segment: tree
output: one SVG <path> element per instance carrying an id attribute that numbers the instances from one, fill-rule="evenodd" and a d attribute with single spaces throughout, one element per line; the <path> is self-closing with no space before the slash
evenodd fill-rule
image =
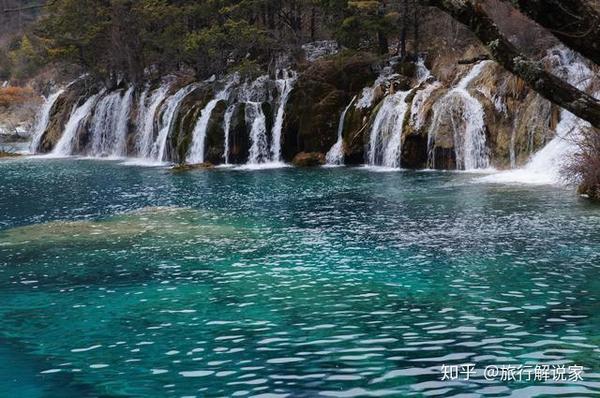
<path id="1" fill-rule="evenodd" d="M 524 80 L 531 88 L 550 101 L 568 110 L 577 116 L 589 122 L 594 126 L 600 128 L 600 101 L 573 86 L 543 69 L 539 63 L 529 59 L 521 53 L 517 49 L 500 31 L 494 21 L 490 18 L 479 4 L 475 4 L 468 0 L 424 0 L 424 4 L 436 7 L 445 12 L 461 23 L 468 27 L 473 33 L 487 48 L 494 59 L 506 69 Z"/>

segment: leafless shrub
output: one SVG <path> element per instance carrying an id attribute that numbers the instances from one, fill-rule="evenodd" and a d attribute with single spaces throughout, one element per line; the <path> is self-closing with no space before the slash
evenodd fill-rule
<path id="1" fill-rule="evenodd" d="M 577 151 L 568 161 L 563 169 L 564 178 L 568 181 L 574 183 L 579 184 L 579 193 L 588 195 L 591 199 L 600 200 L 600 129 L 590 128 L 584 130 L 584 134 L 583 138 L 578 145 L 579 147 Z"/>

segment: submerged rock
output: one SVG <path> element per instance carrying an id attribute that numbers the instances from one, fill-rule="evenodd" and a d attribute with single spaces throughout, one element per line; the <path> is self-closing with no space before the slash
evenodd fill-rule
<path id="1" fill-rule="evenodd" d="M 215 167 L 213 163 L 208 162 L 204 162 L 204 163 L 197 164 L 193 164 L 181 163 L 174 166 L 170 169 L 174 172 L 181 172 L 193 170 L 204 169 L 212 169 Z"/>

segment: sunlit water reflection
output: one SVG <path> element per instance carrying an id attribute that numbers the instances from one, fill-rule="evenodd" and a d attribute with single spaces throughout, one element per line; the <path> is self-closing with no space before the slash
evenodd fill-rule
<path id="1" fill-rule="evenodd" d="M 132 396 L 337 396 L 543 396 L 598 396 L 600 392 L 600 209 L 577 198 L 571 191 L 548 187 L 526 187 L 474 184 L 472 174 L 416 172 L 375 173 L 364 169 L 335 168 L 315 170 L 282 169 L 253 171 L 223 169 L 176 174 L 164 168 L 125 167 L 112 162 L 81 160 L 20 160 L 0 163 L 0 396 L 43 397 Z M 479 369 L 491 364 L 577 364 L 585 367 L 584 382 L 521 383 L 484 380 L 481 373 L 469 381 L 441 381 L 440 365 L 476 363 Z"/>

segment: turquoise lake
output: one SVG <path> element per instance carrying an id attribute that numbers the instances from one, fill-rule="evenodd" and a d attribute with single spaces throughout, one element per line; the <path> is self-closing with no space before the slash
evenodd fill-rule
<path id="1" fill-rule="evenodd" d="M 600 208 L 577 197 L 573 190 L 546 186 L 515 186 L 475 183 L 479 175 L 447 172 L 376 172 L 362 168 L 243 170 L 221 169 L 176 173 L 165 168 L 124 166 L 112 161 L 23 159 L 0 162 L 0 397 L 273 397 L 454 396 L 469 397 L 600 396 Z M 488 381 L 481 374 L 485 366 L 510 364 L 583 365 L 583 381 Z M 441 365 L 459 365 L 473 362 L 478 372 L 469 380 L 442 381 Z"/>

